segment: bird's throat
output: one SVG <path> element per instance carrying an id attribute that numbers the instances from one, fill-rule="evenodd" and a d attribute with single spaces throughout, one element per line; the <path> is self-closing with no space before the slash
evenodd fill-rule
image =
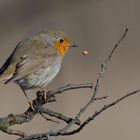
<path id="1" fill-rule="evenodd" d="M 59 43 L 56 43 L 54 47 L 59 53 L 61 57 L 62 58 L 63 58 L 68 49 L 68 47 L 63 46 Z"/>

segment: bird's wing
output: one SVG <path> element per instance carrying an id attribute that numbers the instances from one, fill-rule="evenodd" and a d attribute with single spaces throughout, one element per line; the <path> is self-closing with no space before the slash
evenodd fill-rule
<path id="1" fill-rule="evenodd" d="M 50 62 L 51 59 L 55 58 L 56 52 L 56 50 L 52 47 L 51 47 L 47 44 L 42 43 L 40 40 L 36 40 L 34 39 L 30 40 L 30 39 L 24 42 L 20 43 L 22 42 L 19 43 L 11 55 L 4 64 L 0 71 L 0 81 L 3 80 L 7 80 L 6 83 L 7 83 L 12 80 L 13 81 L 30 74 L 37 70 L 45 61 Z"/>
<path id="2" fill-rule="evenodd" d="M 21 43 L 21 40 L 16 46 L 14 50 L 8 58 L 0 69 L 0 81 L 8 79 L 13 76 L 13 72 L 14 74 L 16 67 L 15 69 L 15 64 L 11 64 L 13 55 L 15 51 Z"/>
<path id="3" fill-rule="evenodd" d="M 53 53 L 50 57 L 50 54 L 47 58 L 46 56 L 46 59 L 37 57 L 32 58 L 28 58 L 28 57 L 24 59 L 21 61 L 16 66 L 15 71 L 12 77 L 7 81 L 5 82 L 8 83 L 10 81 L 14 81 L 19 79 L 25 76 L 29 75 L 34 72 L 35 72 L 39 69 L 41 68 L 44 63 L 47 63 L 47 66 L 51 65 L 53 58 L 54 60 L 55 55 Z"/>
<path id="4" fill-rule="evenodd" d="M 34 72 L 43 64 L 45 60 L 41 58 L 27 59 L 29 58 L 25 59 L 18 64 L 17 64 L 15 73 L 14 74 L 12 78 L 12 80 L 15 80 L 20 79 L 20 78 L 30 74 Z"/>

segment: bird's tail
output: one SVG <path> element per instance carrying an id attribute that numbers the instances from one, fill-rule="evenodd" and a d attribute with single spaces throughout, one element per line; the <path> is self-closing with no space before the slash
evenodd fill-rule
<path id="1" fill-rule="evenodd" d="M 6 75 L 2 74 L 1 76 L 0 74 L 0 83 L 2 81 L 6 81 L 10 79 L 13 75 Z"/>
<path id="2" fill-rule="evenodd" d="M 0 83 L 2 81 L 6 81 L 12 78 L 13 75 L 15 71 L 16 67 L 14 64 L 11 64 L 7 66 L 4 64 L 0 70 Z"/>

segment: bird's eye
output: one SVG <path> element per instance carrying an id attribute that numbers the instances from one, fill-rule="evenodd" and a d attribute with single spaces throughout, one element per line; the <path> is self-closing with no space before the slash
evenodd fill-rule
<path id="1" fill-rule="evenodd" d="M 61 42 L 59 43 L 63 43 L 64 40 L 62 39 L 58 40 Z"/>

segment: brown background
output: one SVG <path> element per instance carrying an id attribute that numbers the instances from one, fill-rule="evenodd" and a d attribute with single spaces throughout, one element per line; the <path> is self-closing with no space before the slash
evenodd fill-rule
<path id="1" fill-rule="evenodd" d="M 91 114 L 95 109 L 100 107 L 104 104 L 127 93 L 136 89 L 140 88 L 140 65 L 139 61 L 140 57 L 140 1 L 138 0 L 58 0 L 13 0 L 0 0 L 0 64 L 2 65 L 15 46 L 17 42 L 29 36 L 33 33 L 45 28 L 46 29 L 62 30 L 75 42 L 79 45 L 79 48 L 70 50 L 63 62 L 62 69 L 57 77 L 48 87 L 48 89 L 54 89 L 57 87 L 70 83 L 95 82 L 100 68 L 100 64 L 107 55 L 115 43 L 120 37 L 127 26 L 130 29 L 127 37 L 123 42 L 113 57 L 105 76 L 98 96 L 109 95 L 108 100 L 92 105 L 85 116 Z M 87 139 L 110 140 L 138 140 L 140 137 L 140 95 L 135 95 L 107 111 L 102 114 L 86 127 L 80 133 L 73 136 L 65 137 L 57 137 L 56 140 L 74 140 L 78 139 L 82 140 Z M 5 116 L 10 113 L 19 113 L 24 111 L 28 106 L 25 98 L 18 86 L 12 83 L 7 85 L 0 83 L 0 117 Z M 57 103 L 49 104 L 47 107 L 59 112 L 62 112 L 70 117 L 74 116 L 81 106 L 86 103 L 90 96 L 90 90 L 71 91 L 63 96 L 58 96 Z M 45 132 L 51 129 L 57 129 L 63 126 L 65 123 L 56 124 L 51 122 L 47 122 L 39 116 L 36 116 L 30 123 L 21 125 L 14 126 L 13 128 L 22 130 L 28 133 Z M 8 135 L 0 132 L 0 140 L 14 140 L 18 137 Z M 80 52 L 85 49 L 89 51 L 89 55 L 85 57 Z M 34 91 L 29 91 L 29 95 L 30 99 L 34 97 Z"/>

